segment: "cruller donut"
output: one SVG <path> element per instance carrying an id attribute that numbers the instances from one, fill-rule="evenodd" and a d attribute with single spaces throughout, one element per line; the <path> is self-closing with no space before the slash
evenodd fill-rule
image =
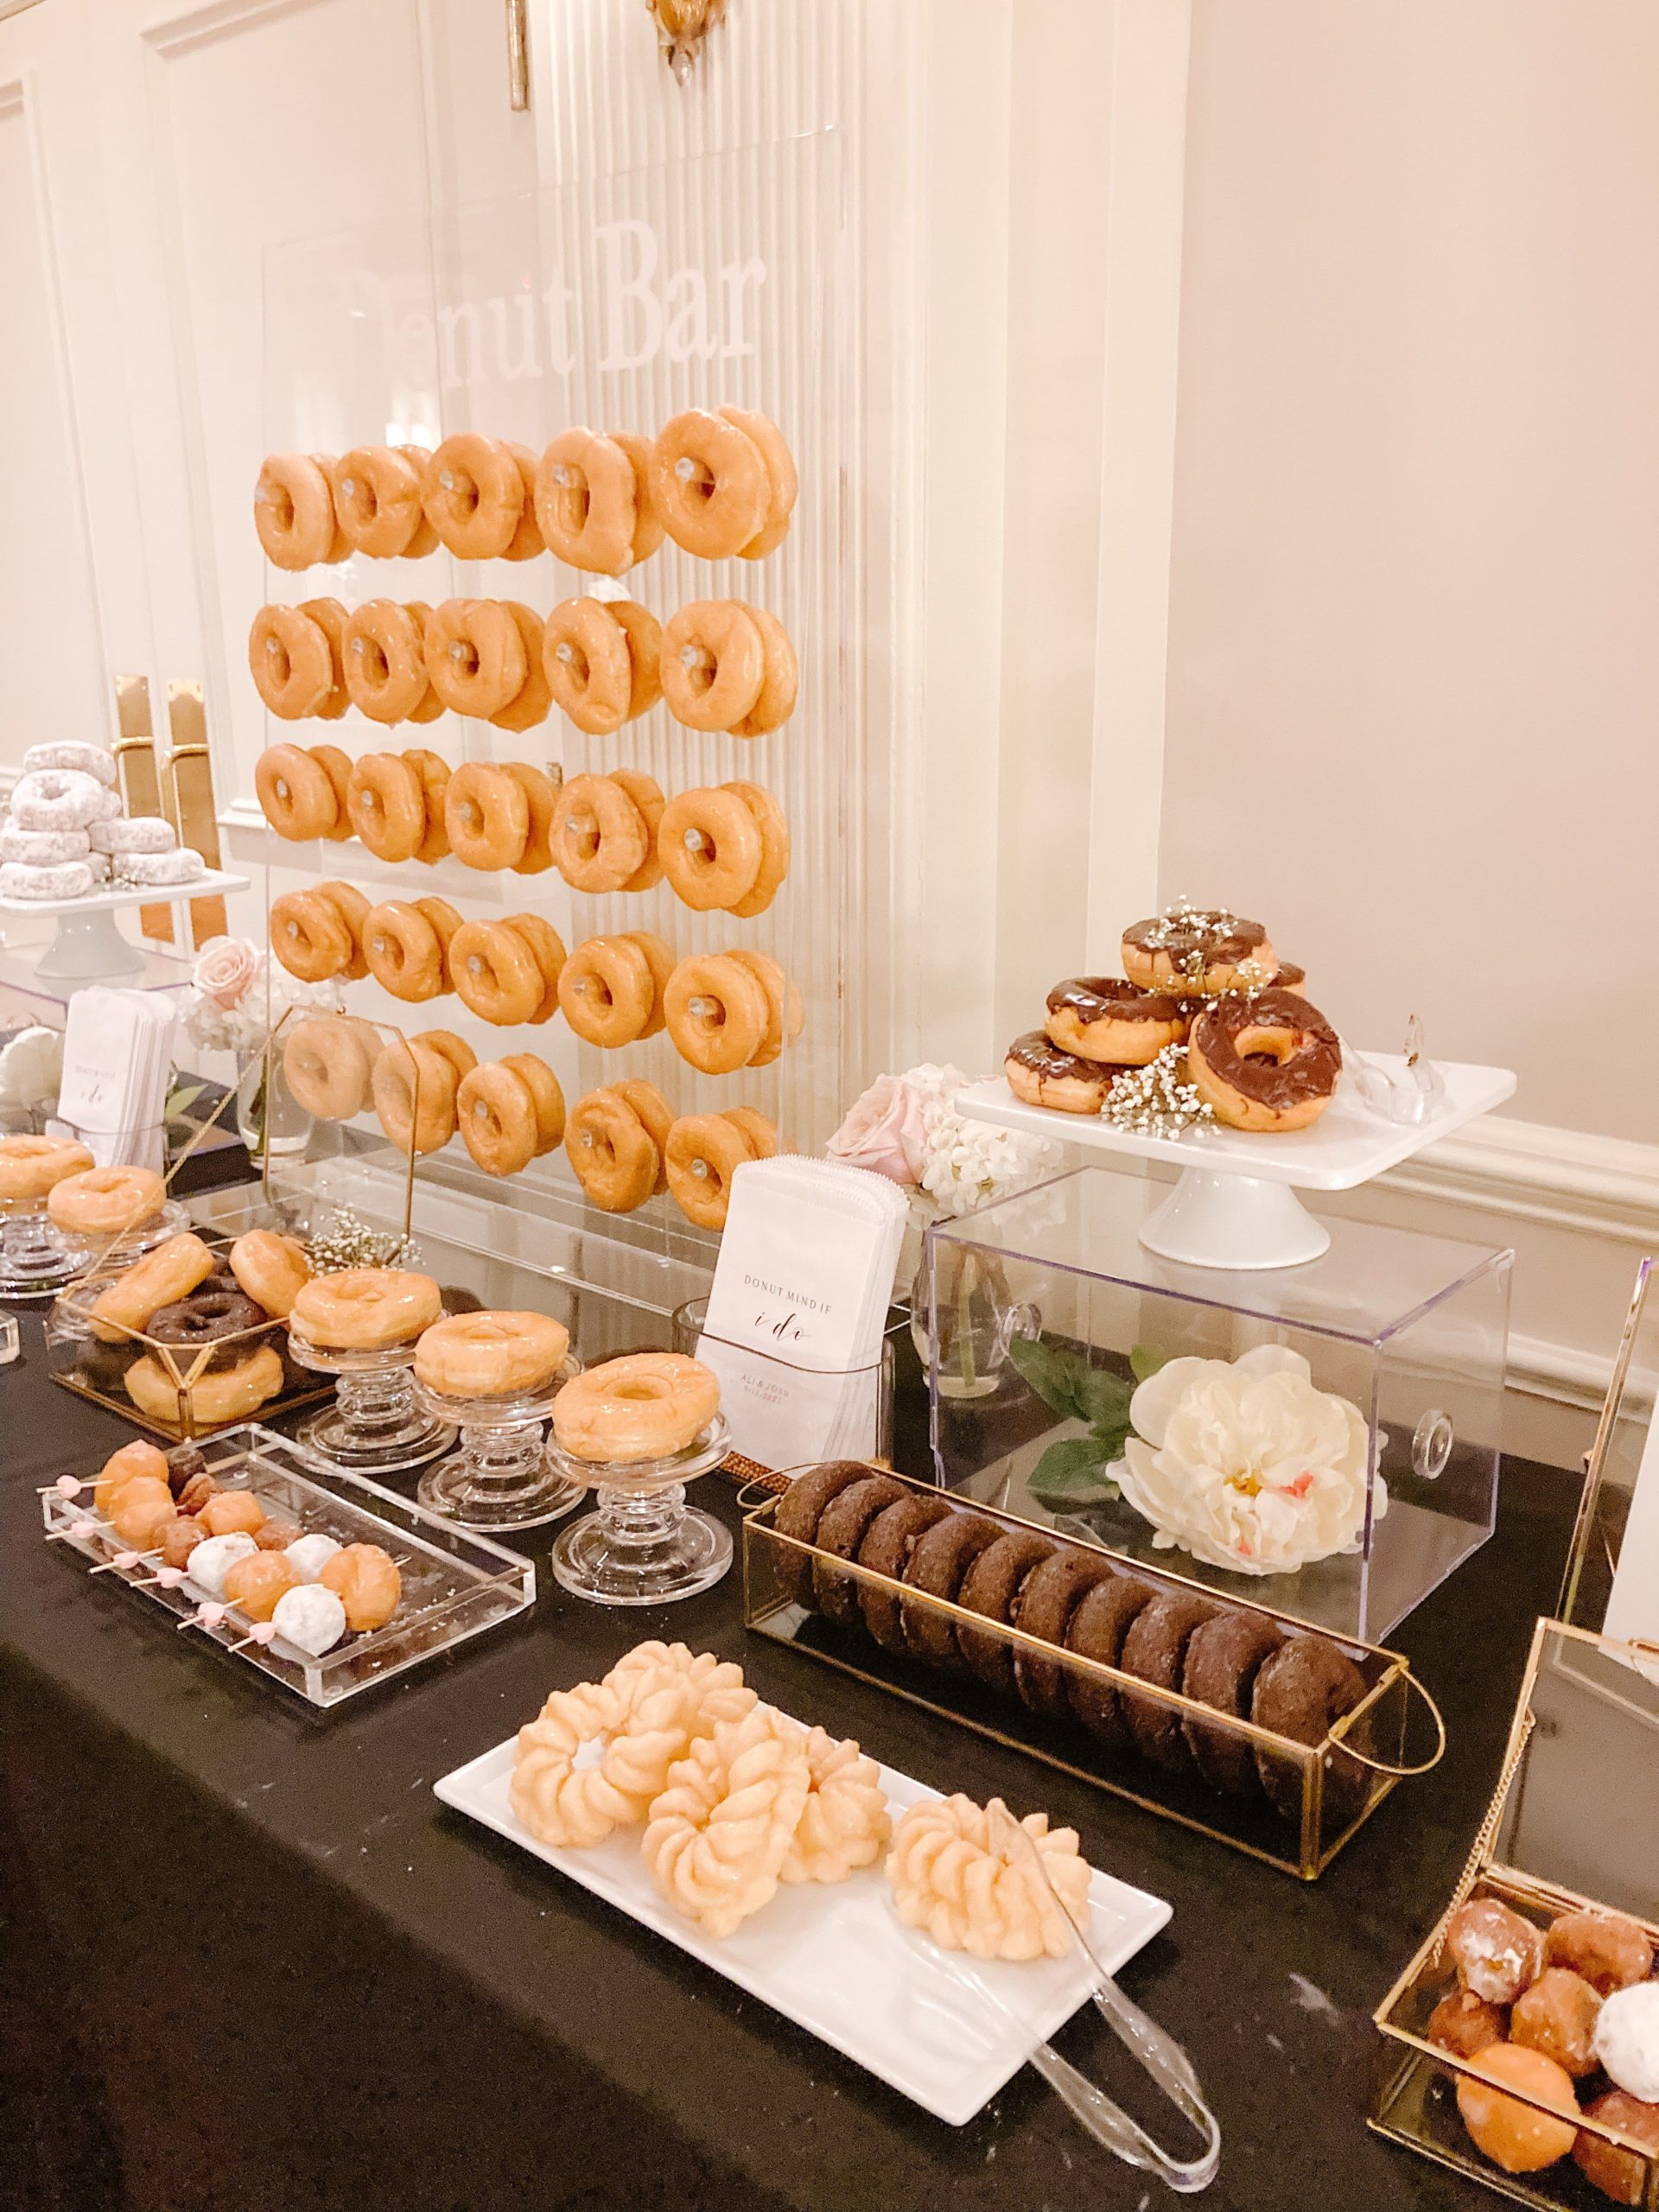
<path id="1" fill-rule="evenodd" d="M 1176 999 L 1146 992 L 1136 985 L 1116 977 L 1080 977 L 1058 982 L 1047 995 L 1045 1031 L 1060 1052 L 1118 1066 L 1147 1065 L 1160 1052 L 1185 1037 L 1189 1025 Z"/>
<path id="2" fill-rule="evenodd" d="M 664 426 L 656 441 L 652 464 L 652 499 L 669 535 L 687 551 L 704 558 L 719 559 L 737 555 L 760 536 L 768 520 L 772 490 L 765 459 L 757 442 L 725 416 L 693 409 L 677 416 Z"/>
<path id="3" fill-rule="evenodd" d="M 705 731 L 728 731 L 757 709 L 767 672 L 767 657 L 760 629 L 749 608 L 737 601 L 695 601 L 679 609 L 664 628 L 659 668 L 664 698 L 672 716 L 687 727 Z"/>
<path id="4" fill-rule="evenodd" d="M 461 715 L 488 720 L 510 704 L 521 692 L 529 670 L 524 635 L 507 604 L 483 599 L 453 599 L 435 607 L 427 622 L 423 644 L 427 677 L 445 708 Z"/>
<path id="5" fill-rule="evenodd" d="M 669 1033 L 680 1056 L 704 1074 L 727 1074 L 749 1064 L 766 1041 L 770 1007 L 765 985 L 751 969 L 725 955 L 702 955 L 680 961 L 664 991 L 664 1013 Z"/>
<path id="6" fill-rule="evenodd" d="M 1198 1014 L 1188 1040 L 1187 1064 L 1191 1081 L 1223 1124 L 1259 1133 L 1286 1133 L 1306 1127 L 1325 1111 L 1335 1092 L 1342 1067 L 1341 1041 L 1326 1019 L 1300 994 L 1270 988 L 1250 997 L 1231 995 L 1216 999 Z"/>
<path id="7" fill-rule="evenodd" d="M 703 788 L 678 792 L 664 807 L 658 830 L 658 852 L 671 887 L 683 904 L 699 911 L 733 910 L 753 892 L 760 872 L 764 849 L 761 830 L 753 810 L 741 796 L 728 790 Z"/>
<path id="8" fill-rule="evenodd" d="M 345 626 L 342 652 L 344 682 L 352 702 L 369 719 L 387 724 L 413 718 L 431 719 L 442 704 L 432 691 L 424 660 L 424 625 L 414 607 L 387 598 L 364 602 L 350 614 Z"/>
<path id="9" fill-rule="evenodd" d="M 355 448 L 340 458 L 330 473 L 335 517 L 349 548 L 373 558 L 391 558 L 408 554 L 423 518 L 420 468 L 404 449 L 373 445 Z"/>
<path id="10" fill-rule="evenodd" d="M 254 497 L 255 527 L 266 556 L 276 566 L 290 572 L 342 559 L 350 549 L 338 525 L 327 463 L 320 457 L 295 453 L 268 455 L 259 471 Z"/>
<path id="11" fill-rule="evenodd" d="M 460 558 L 474 562 L 505 556 L 520 525 L 525 499 L 524 480 L 514 454 L 504 442 L 474 433 L 460 433 L 445 439 L 425 463 L 421 486 L 423 511 L 445 547 Z"/>
<path id="12" fill-rule="evenodd" d="M 560 789 L 552 831 L 552 851 L 561 876 L 573 887 L 590 893 L 621 889 L 640 870 L 647 857 L 648 842 L 645 820 L 637 804 L 620 783 L 601 775 L 582 774 L 569 779 Z"/>
<path id="13" fill-rule="evenodd" d="M 633 463 L 621 444 L 610 437 L 578 425 L 559 434 L 544 450 L 534 473 L 535 512 L 543 541 L 556 557 L 582 570 L 620 575 L 632 565 L 640 507 Z"/>

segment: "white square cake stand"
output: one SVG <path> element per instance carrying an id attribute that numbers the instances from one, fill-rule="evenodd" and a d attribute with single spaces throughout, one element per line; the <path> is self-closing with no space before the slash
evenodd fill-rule
<path id="1" fill-rule="evenodd" d="M 1357 1187 L 1510 1098 L 1516 1085 L 1513 1071 L 1468 1064 L 1435 1062 L 1446 1088 L 1440 1111 L 1423 1123 L 1407 1126 L 1384 1120 L 1365 1103 L 1350 1066 L 1329 1108 L 1309 1128 L 1285 1135 L 1262 1135 L 1205 1125 L 1173 1139 L 1123 1132 L 1097 1118 L 1027 1105 L 1015 1098 L 1002 1076 L 974 1085 L 957 1094 L 957 1109 L 966 1116 L 1082 1148 L 1166 1162 L 1182 1170 L 1173 1190 L 1141 1227 L 1140 1242 L 1163 1258 L 1205 1268 L 1246 1271 L 1299 1266 L 1319 1257 L 1330 1247 L 1330 1235 L 1294 1196 L 1297 1190 L 1340 1191 Z M 1364 1061 L 1391 1077 L 1403 1077 L 1407 1065 L 1402 1056 L 1367 1053 Z"/>
<path id="2" fill-rule="evenodd" d="M 111 888 L 64 900 L 29 900 L 0 898 L 0 916 L 55 918 L 57 928 L 35 963 L 35 972 L 44 979 L 83 982 L 130 976 L 143 970 L 143 951 L 120 932 L 113 916 L 124 908 L 175 904 L 247 887 L 248 879 L 219 870 L 208 870 L 187 884 Z"/>

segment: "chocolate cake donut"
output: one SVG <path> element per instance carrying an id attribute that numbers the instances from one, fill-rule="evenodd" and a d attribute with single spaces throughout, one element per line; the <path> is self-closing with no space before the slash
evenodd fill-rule
<path id="1" fill-rule="evenodd" d="M 995 1542 L 1001 1533 L 997 1524 L 958 1507 L 917 1538 L 902 1579 L 907 1585 L 931 1596 L 959 1603 L 964 1578 L 980 1555 Z M 956 1624 L 948 1616 L 918 1604 L 901 1605 L 902 1629 L 908 1649 L 916 1658 L 949 1672 L 963 1671 Z"/>
<path id="2" fill-rule="evenodd" d="M 1217 1611 L 1208 1601 L 1180 1592 L 1161 1592 L 1136 1615 L 1125 1637 L 1121 1662 L 1125 1671 L 1155 1687 L 1173 1690 L 1180 1687 L 1188 1643 L 1198 1626 Z M 1179 1711 L 1124 1691 L 1121 1700 L 1124 1719 L 1136 1749 L 1147 1758 L 1170 1772 L 1189 1771 L 1193 1762 L 1182 1731 L 1182 1717 Z"/>
<path id="3" fill-rule="evenodd" d="M 1065 1629 L 1073 1611 L 1089 1590 L 1114 1575 L 1112 1567 L 1101 1554 L 1068 1545 L 1038 1564 L 1030 1573 L 1019 1593 L 1017 1618 L 1019 1628 L 1058 1647 L 1064 1644 Z M 1057 1719 L 1067 1713 L 1067 1672 L 1062 1662 L 1017 1649 L 1012 1656 L 1014 1683 L 1020 1700 L 1033 1711 Z"/>
<path id="4" fill-rule="evenodd" d="M 1335 1093 L 1343 1063 L 1339 1038 L 1327 1019 L 1300 994 L 1274 987 L 1249 997 L 1231 995 L 1213 1001 L 1194 1020 L 1188 1040 L 1187 1058 L 1190 1079 L 1221 1122 L 1229 1127 L 1258 1133 L 1288 1133 L 1306 1127 L 1325 1109 Z"/>
<path id="5" fill-rule="evenodd" d="M 871 1522 L 882 1510 L 911 1494 L 893 1478 L 864 1470 L 861 1478 L 838 1491 L 820 1515 L 814 1540 L 820 1549 L 849 1560 L 855 1557 Z M 812 1592 L 817 1609 L 840 1627 L 855 1627 L 861 1620 L 857 1580 L 817 1560 L 812 1562 Z"/>
<path id="6" fill-rule="evenodd" d="M 1152 1586 L 1122 1573 L 1092 1588 L 1081 1599 L 1066 1625 L 1065 1646 L 1083 1656 L 1115 1668 L 1122 1664 L 1124 1639 L 1139 1613 L 1154 1599 Z M 1109 1749 L 1122 1751 L 1131 1745 L 1116 1688 L 1074 1675 L 1068 1682 L 1068 1700 L 1075 1718 Z"/>
<path id="7" fill-rule="evenodd" d="M 911 1492 L 880 1510 L 870 1525 L 857 1554 L 861 1564 L 897 1580 L 902 1580 L 916 1542 L 925 1531 L 953 1510 L 945 1498 Z M 898 1594 L 868 1585 L 859 1585 L 858 1600 L 866 1629 L 879 1644 L 895 1654 L 905 1655 L 908 1649 L 903 1628 L 901 1602 Z"/>
<path id="8" fill-rule="evenodd" d="M 779 1533 L 805 1544 L 814 1541 L 820 1516 L 831 1499 L 855 1482 L 866 1478 L 873 1471 L 863 1462 L 841 1460 L 823 1463 L 797 1476 L 777 1507 L 773 1525 Z M 779 1546 L 775 1554 L 779 1576 L 797 1603 L 812 1608 L 812 1560 L 809 1555 Z"/>
<path id="9" fill-rule="evenodd" d="M 1282 1632 L 1262 1615 L 1228 1609 L 1199 1624 L 1189 1640 L 1180 1683 L 1185 1695 L 1234 1718 L 1249 1719 L 1255 1679 L 1261 1665 L 1284 1641 Z M 1259 1787 L 1252 1745 L 1246 1739 L 1188 1717 L 1182 1722 L 1186 1745 L 1203 1777 L 1220 1794 L 1254 1797 Z"/>
<path id="10" fill-rule="evenodd" d="M 1290 1635 L 1261 1665 L 1252 1693 L 1250 1715 L 1254 1723 L 1304 1745 L 1319 1744 L 1333 1722 L 1361 1702 L 1366 1692 L 1363 1678 L 1353 1662 L 1330 1641 L 1313 1633 Z M 1259 1745 L 1255 1755 L 1259 1778 L 1270 1801 L 1287 1819 L 1300 1818 L 1303 1790 L 1302 1768 Z M 1327 1762 L 1325 1776 L 1326 1833 L 1332 1833 L 1332 1814 L 1344 1825 L 1364 1802 L 1366 1770 L 1337 1751 Z"/>
<path id="11" fill-rule="evenodd" d="M 1188 1023 L 1175 999 L 1149 992 L 1120 977 L 1071 978 L 1055 986 L 1046 996 L 1045 1032 L 1060 1052 L 1115 1065 L 1145 1065 L 1167 1046 L 1183 1039 Z"/>
<path id="12" fill-rule="evenodd" d="M 960 1603 L 969 1611 L 1005 1624 L 1018 1621 L 1021 1589 L 1034 1569 L 1059 1549 L 1055 1539 L 1030 1528 L 1002 1532 L 974 1561 L 961 1586 Z M 970 1671 L 988 1688 L 1011 1699 L 1016 1694 L 1012 1648 L 1005 1640 L 963 1625 L 957 1633 L 959 1649 Z"/>

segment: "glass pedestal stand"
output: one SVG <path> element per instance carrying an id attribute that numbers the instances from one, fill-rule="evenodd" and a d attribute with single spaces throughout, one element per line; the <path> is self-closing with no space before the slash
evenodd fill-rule
<path id="1" fill-rule="evenodd" d="M 289 1330 L 289 1351 L 298 1365 L 336 1377 L 335 1402 L 301 1426 L 297 1439 L 321 1457 L 354 1472 L 392 1472 L 423 1465 L 450 1447 L 455 1433 L 447 1421 L 435 1421 L 417 1401 L 411 1372 L 415 1341 L 377 1350 L 351 1350 L 317 1346 Z"/>
<path id="2" fill-rule="evenodd" d="M 412 1388 L 416 1407 L 435 1420 L 460 1425 L 460 1448 L 423 1474 L 416 1491 L 422 1506 L 468 1528 L 488 1530 L 535 1527 L 572 1512 L 586 1493 L 586 1480 L 568 1478 L 550 1464 L 544 1426 L 558 1389 L 581 1370 L 575 1360 L 568 1358 L 554 1378 L 538 1389 L 490 1397 L 460 1399 L 445 1396 L 416 1382 Z"/>
<path id="3" fill-rule="evenodd" d="M 69 1237 L 57 1229 L 41 1202 L 10 1211 L 0 1217 L 0 1296 L 24 1299 L 49 1296 L 63 1287 L 88 1263 L 80 1239 Z"/>
<path id="4" fill-rule="evenodd" d="M 635 1606 L 671 1602 L 692 1596 L 721 1580 L 733 1562 L 733 1537 L 721 1522 L 685 1504 L 684 1484 L 719 1465 L 728 1449 L 729 1433 L 724 1416 L 718 1415 L 684 1450 L 660 1459 L 627 1463 L 598 1463 L 578 1459 L 550 1441 L 546 1454 L 550 1465 L 571 1482 L 594 1488 L 597 1510 L 564 1530 L 551 1549 L 550 1567 L 560 1585 L 579 1596 L 602 1605 Z"/>

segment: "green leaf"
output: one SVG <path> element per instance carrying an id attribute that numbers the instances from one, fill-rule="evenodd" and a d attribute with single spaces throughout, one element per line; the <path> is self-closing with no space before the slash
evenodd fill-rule
<path id="1" fill-rule="evenodd" d="M 1049 1446 L 1032 1471 L 1027 1484 L 1032 1497 L 1041 1505 L 1071 1505 L 1109 1501 L 1118 1495 L 1117 1485 L 1103 1475 L 1100 1442 L 1091 1436 L 1063 1440 Z"/>
<path id="2" fill-rule="evenodd" d="M 1143 1382 L 1157 1373 L 1168 1360 L 1169 1355 L 1147 1345 L 1137 1344 L 1132 1348 L 1129 1357 L 1131 1369 L 1136 1382 Z"/>
<path id="3" fill-rule="evenodd" d="M 1096 1422 L 1090 1433 L 1103 1462 L 1109 1464 L 1123 1458 L 1127 1440 L 1134 1432 L 1126 1411 L 1116 1420 Z"/>
<path id="4" fill-rule="evenodd" d="M 1017 1336 L 1011 1338 L 1008 1355 L 1012 1364 L 1039 1397 L 1055 1412 L 1065 1416 L 1086 1420 L 1090 1418 L 1080 1394 L 1080 1385 L 1089 1372 L 1087 1362 L 1081 1357 L 1034 1338 Z"/>
<path id="5" fill-rule="evenodd" d="M 199 1083 L 194 1085 L 181 1085 L 169 1093 L 165 1103 L 164 1116 L 166 1119 L 179 1119 L 203 1094 L 207 1084 Z"/>
<path id="6" fill-rule="evenodd" d="M 1134 1385 L 1127 1379 L 1103 1369 L 1090 1368 L 1079 1380 L 1078 1393 L 1083 1417 L 1096 1427 L 1126 1421 Z"/>

